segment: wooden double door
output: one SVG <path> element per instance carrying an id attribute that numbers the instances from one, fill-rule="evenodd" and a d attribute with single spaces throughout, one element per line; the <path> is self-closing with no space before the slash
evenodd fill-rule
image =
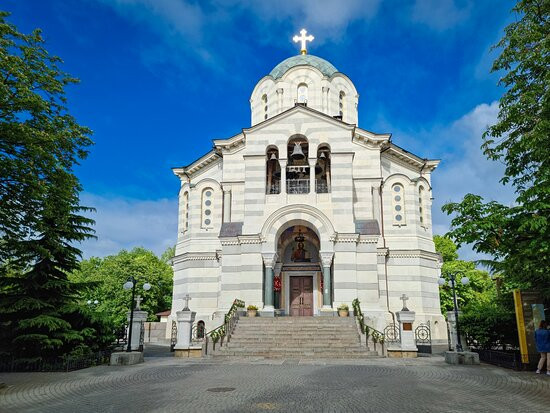
<path id="1" fill-rule="evenodd" d="M 313 276 L 290 276 L 290 316 L 313 316 Z"/>

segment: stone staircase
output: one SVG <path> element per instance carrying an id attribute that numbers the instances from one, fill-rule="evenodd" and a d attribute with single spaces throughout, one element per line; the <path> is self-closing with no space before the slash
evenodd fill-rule
<path id="1" fill-rule="evenodd" d="M 241 317 L 238 322 L 229 341 L 222 346 L 217 348 L 213 355 L 214 357 L 229 356 L 279 358 L 315 358 L 332 359 L 377 357 L 378 353 L 374 351 L 369 351 L 365 346 L 361 346 L 360 336 L 353 317 L 281 317 L 271 318 L 259 317 L 253 318 Z"/>

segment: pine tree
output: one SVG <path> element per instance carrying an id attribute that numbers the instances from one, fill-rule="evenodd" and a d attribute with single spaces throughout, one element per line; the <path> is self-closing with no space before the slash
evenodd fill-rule
<path id="1" fill-rule="evenodd" d="M 82 324 L 77 301 L 84 285 L 68 281 L 67 274 L 77 268 L 81 252 L 74 244 L 93 236 L 92 220 L 81 215 L 89 208 L 80 206 L 79 195 L 81 186 L 73 171 L 74 167 L 87 156 L 87 149 L 92 143 L 89 129 L 79 125 L 66 108 L 65 87 L 78 81 L 59 69 L 60 58 L 48 55 L 39 29 L 27 35 L 18 32 L 16 27 L 6 21 L 8 13 L 0 11 L 0 288 L 0 353 L 9 354 L 20 359 L 33 359 L 64 354 L 79 346 L 90 334 Z"/>

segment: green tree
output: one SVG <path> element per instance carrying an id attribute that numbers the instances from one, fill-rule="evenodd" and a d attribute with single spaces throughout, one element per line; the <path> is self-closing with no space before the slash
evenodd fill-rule
<path id="1" fill-rule="evenodd" d="M 447 282 L 444 286 L 440 287 L 440 297 L 441 309 L 445 313 L 454 309 L 452 290 L 449 283 L 451 273 L 458 274 L 456 277 L 456 287 L 458 306 L 462 309 L 472 302 L 483 300 L 488 295 L 492 295 L 495 289 L 494 283 L 489 276 L 488 272 L 476 269 L 474 263 L 458 259 L 457 246 L 450 238 L 436 235 L 434 241 L 436 249 L 443 257 L 443 265 L 441 271 L 441 275 Z M 469 284 L 463 285 L 459 280 L 465 276 L 469 278 Z"/>
<path id="2" fill-rule="evenodd" d="M 493 259 L 484 261 L 492 270 L 501 273 L 510 281 L 524 288 L 537 288 L 550 299 L 550 84 L 550 0 L 520 0 L 513 9 L 518 18 L 505 29 L 505 35 L 495 47 L 502 51 L 493 64 L 492 71 L 504 74 L 498 83 L 507 89 L 501 99 L 497 123 L 488 128 L 484 135 L 482 148 L 489 159 L 502 162 L 506 167 L 501 183 L 511 185 L 517 196 L 514 206 L 506 206 L 493 201 L 486 203 L 481 196 L 469 194 L 459 203 L 448 203 L 442 208 L 446 213 L 454 215 L 449 236 L 459 244 L 472 244 L 474 251 L 490 255 Z"/>
<path id="3" fill-rule="evenodd" d="M 435 235 L 434 240 L 436 251 L 442 255 L 444 263 L 441 270 L 442 276 L 447 282 L 444 286 L 440 286 L 440 295 L 441 309 L 445 313 L 454 309 L 452 290 L 448 283 L 451 273 L 456 274 L 456 291 L 458 304 L 462 314 L 460 319 L 462 331 L 468 337 L 469 341 L 482 348 L 491 348 L 504 345 L 515 345 L 517 341 L 517 331 L 515 327 L 515 316 L 512 295 L 513 285 L 506 283 L 500 276 L 495 276 L 493 281 L 488 272 L 476 268 L 474 262 L 458 260 L 457 246 L 449 237 Z M 464 286 L 459 280 L 464 276 L 468 277 L 470 282 Z"/>
<path id="4" fill-rule="evenodd" d="M 65 87 L 78 81 L 59 69 L 60 58 L 48 55 L 39 29 L 27 35 L 18 32 L 16 27 L 6 21 L 8 13 L 0 11 L 0 290 L 0 353 L 8 353 L 20 358 L 34 358 L 63 354 L 82 345 L 93 332 L 73 322 L 87 318 L 80 311 L 77 302 L 82 285 L 70 283 L 66 274 L 78 267 L 80 252 L 74 245 L 92 236 L 93 221 L 80 215 L 88 209 L 79 205 L 80 184 L 72 170 L 87 154 L 87 149 L 92 143 L 89 129 L 79 125 L 66 108 Z"/>
<path id="5" fill-rule="evenodd" d="M 172 288 L 173 272 L 171 267 L 162 259 L 158 257 L 152 252 L 143 248 L 136 248 L 130 251 L 122 250 L 118 254 L 102 258 L 95 257 L 81 261 L 80 268 L 70 273 L 70 280 L 76 283 L 87 283 L 92 286 L 83 296 L 83 302 L 98 300 L 99 302 L 95 311 L 101 314 L 118 327 L 124 325 L 130 305 L 131 292 L 123 289 L 123 284 L 133 275 L 138 281 L 136 288 L 136 294 L 140 294 L 143 298 L 141 308 L 149 313 L 147 318 L 151 321 L 157 321 L 155 314 L 170 308 L 172 299 Z M 141 289 L 144 282 L 150 283 L 152 287 L 148 292 Z M 165 252 L 164 256 L 170 252 Z"/>

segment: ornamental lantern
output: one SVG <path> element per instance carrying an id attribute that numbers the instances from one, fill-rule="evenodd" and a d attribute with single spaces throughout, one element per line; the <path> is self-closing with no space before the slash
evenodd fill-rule
<path id="1" fill-rule="evenodd" d="M 280 292 L 281 290 L 281 280 L 280 276 L 275 276 L 274 279 L 274 291 L 276 292 Z"/>

